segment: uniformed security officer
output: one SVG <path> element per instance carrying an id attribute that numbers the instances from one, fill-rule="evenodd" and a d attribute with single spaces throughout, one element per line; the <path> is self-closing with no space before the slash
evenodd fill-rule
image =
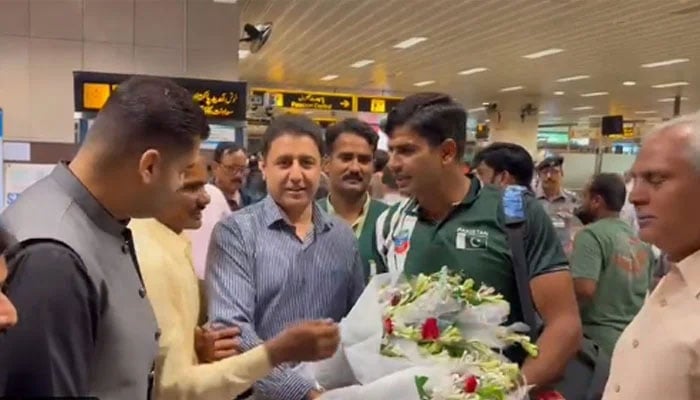
<path id="1" fill-rule="evenodd" d="M 536 196 L 543 206 L 550 217 L 563 247 L 568 256 L 573 248 L 573 240 L 576 233 L 583 225 L 576 215 L 576 211 L 580 204 L 577 195 L 573 192 L 562 187 L 563 167 L 564 158 L 560 155 L 548 154 L 537 166 L 539 183 L 536 189 Z"/>
<path id="2" fill-rule="evenodd" d="M 444 266 L 453 271 L 460 271 L 477 282 L 494 287 L 512 304 L 511 320 L 523 320 L 514 272 L 513 256 L 508 241 L 503 190 L 493 185 L 482 186 L 478 178 L 462 174 L 461 160 L 466 134 L 466 111 L 446 95 L 435 93 L 421 93 L 404 98 L 388 115 L 387 131 L 391 158 L 389 164 L 400 190 L 414 196 L 389 208 L 378 218 L 376 237 L 385 269 L 411 275 L 437 272 Z M 525 258 L 529 267 L 530 287 L 535 305 L 544 321 L 544 330 L 538 342 L 542 351 L 537 359 L 529 358 L 523 362 L 523 372 L 529 384 L 544 388 L 561 376 L 564 366 L 579 346 L 581 327 L 568 262 L 557 239 L 553 226 L 541 205 L 523 188 L 513 185 L 510 200 L 511 211 L 525 220 Z"/>

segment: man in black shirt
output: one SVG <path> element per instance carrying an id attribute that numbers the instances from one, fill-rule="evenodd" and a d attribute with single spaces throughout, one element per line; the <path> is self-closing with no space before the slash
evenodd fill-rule
<path id="1" fill-rule="evenodd" d="M 141 277 L 130 232 L 125 225 L 129 219 L 151 217 L 159 210 L 170 205 L 182 183 L 185 170 L 195 162 L 201 140 L 208 136 L 209 128 L 203 112 L 193 101 L 190 93 L 169 80 L 147 77 L 134 77 L 120 84 L 97 116 L 82 146 L 70 164 L 59 163 L 50 175 L 28 188 L 19 199 L 4 211 L 1 218 L 19 242 L 19 250 L 8 260 L 12 273 L 6 292 L 20 313 L 20 322 L 0 340 L 0 396 L 27 398 L 31 397 L 92 396 L 104 399 L 144 400 L 148 397 L 159 332 Z"/>

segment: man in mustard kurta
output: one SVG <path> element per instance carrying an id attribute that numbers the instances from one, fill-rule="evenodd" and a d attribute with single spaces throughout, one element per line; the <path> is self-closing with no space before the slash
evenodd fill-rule
<path id="1" fill-rule="evenodd" d="M 134 237 L 137 256 L 146 286 L 161 332 L 159 340 L 159 353 L 156 363 L 155 399 L 185 399 L 230 400 L 249 389 L 254 382 L 266 376 L 275 366 L 285 362 L 312 361 L 328 357 L 335 352 L 339 339 L 338 329 L 334 324 L 323 321 L 304 322 L 289 328 L 274 338 L 247 352 L 209 363 L 200 363 L 197 353 L 195 339 L 200 319 L 200 301 L 198 281 L 193 268 L 190 243 L 182 233 L 183 229 L 196 229 L 201 223 L 201 212 L 210 201 L 204 188 L 207 178 L 205 161 L 200 159 L 187 172 L 175 203 L 164 209 L 156 219 L 133 220 L 130 224 Z M 210 343 L 209 349 L 219 350 L 220 345 Z M 214 353 L 215 360 L 220 355 L 219 351 Z"/>

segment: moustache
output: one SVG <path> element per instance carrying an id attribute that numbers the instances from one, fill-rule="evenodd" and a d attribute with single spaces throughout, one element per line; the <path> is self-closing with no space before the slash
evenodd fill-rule
<path id="1" fill-rule="evenodd" d="M 364 177 L 358 174 L 349 174 L 343 177 L 343 181 L 354 180 L 364 181 Z"/>

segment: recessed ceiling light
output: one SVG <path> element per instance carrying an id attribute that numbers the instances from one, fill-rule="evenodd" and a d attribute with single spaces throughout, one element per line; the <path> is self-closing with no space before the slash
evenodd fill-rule
<path id="1" fill-rule="evenodd" d="M 426 41 L 428 39 L 425 37 L 413 37 L 398 43 L 393 46 L 394 48 L 401 49 L 406 49 L 422 42 Z"/>
<path id="2" fill-rule="evenodd" d="M 635 111 L 635 114 L 642 115 L 644 115 L 655 114 L 659 112 L 655 110 L 644 110 L 642 111 Z"/>
<path id="3" fill-rule="evenodd" d="M 511 86 L 513 87 L 508 87 L 500 89 L 500 92 L 507 92 L 516 91 L 524 89 L 524 87 L 522 86 Z"/>
<path id="4" fill-rule="evenodd" d="M 576 107 L 572 108 L 572 110 L 577 111 L 581 111 L 590 110 L 594 108 L 595 107 L 589 106 L 578 106 L 580 107 Z"/>
<path id="5" fill-rule="evenodd" d="M 642 68 L 652 68 L 668 66 L 681 63 L 689 62 L 690 60 L 686 58 L 680 58 L 676 59 L 672 59 L 663 61 L 644 64 L 641 65 Z"/>
<path id="6" fill-rule="evenodd" d="M 608 92 L 602 91 L 600 92 L 595 92 L 585 93 L 581 94 L 581 97 L 591 97 L 604 96 L 609 94 Z"/>
<path id="7" fill-rule="evenodd" d="M 568 82 L 586 79 L 590 79 L 590 75 L 575 75 L 577 76 L 572 76 L 568 77 L 560 78 L 555 81 L 559 82 Z"/>
<path id="8" fill-rule="evenodd" d="M 361 68 L 372 64 L 376 61 L 368 59 L 367 59 L 363 60 L 360 60 L 350 65 L 351 67 L 356 68 Z"/>
<path id="9" fill-rule="evenodd" d="M 431 80 L 426 80 L 428 81 L 423 81 L 414 83 L 413 85 L 418 87 L 427 86 L 435 83 L 437 81 Z"/>
<path id="10" fill-rule="evenodd" d="M 664 83 L 662 84 L 652 85 L 652 88 L 669 88 L 676 87 L 685 86 L 689 85 L 689 83 L 684 81 L 679 81 L 677 82 Z"/>
<path id="11" fill-rule="evenodd" d="M 340 76 L 336 75 L 327 75 L 321 78 L 320 79 L 320 80 L 325 81 L 330 81 L 338 78 Z"/>
<path id="12" fill-rule="evenodd" d="M 555 91 L 553 94 L 557 96 L 560 96 L 565 94 L 565 92 L 563 91 Z"/>
<path id="13" fill-rule="evenodd" d="M 478 112 L 485 111 L 485 108 L 483 107 L 478 107 L 476 108 L 468 109 L 467 111 L 470 113 L 474 113 Z"/>
<path id="14" fill-rule="evenodd" d="M 673 102 L 675 101 L 675 98 L 664 98 L 657 100 L 662 103 Z M 688 98 L 686 97 L 681 97 L 681 100 L 684 101 L 688 100 Z"/>
<path id="15" fill-rule="evenodd" d="M 477 68 L 473 68 L 461 71 L 457 74 L 462 75 L 469 75 L 482 72 L 488 71 L 488 68 L 482 67 L 475 67 Z"/>
<path id="16" fill-rule="evenodd" d="M 482 102 L 482 105 L 484 106 L 488 106 L 492 103 L 490 102 Z"/>
<path id="17" fill-rule="evenodd" d="M 248 57 L 251 53 L 250 50 L 244 49 L 239 49 L 238 52 L 238 58 L 240 59 L 244 59 Z"/>
<path id="18" fill-rule="evenodd" d="M 625 86 L 635 86 L 636 84 L 636 82 L 634 81 L 624 81 L 622 84 Z"/>
<path id="19" fill-rule="evenodd" d="M 522 56 L 524 58 L 531 59 L 535 59 L 552 55 L 560 53 L 564 51 L 563 49 L 555 48 L 552 48 L 548 49 L 537 52 Z"/>

